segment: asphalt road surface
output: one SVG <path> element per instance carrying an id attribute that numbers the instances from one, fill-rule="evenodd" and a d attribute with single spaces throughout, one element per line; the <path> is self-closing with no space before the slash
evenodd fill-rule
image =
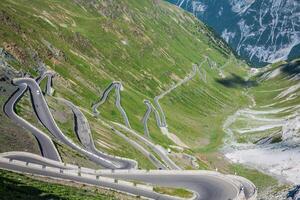
<path id="1" fill-rule="evenodd" d="M 34 79 L 28 78 L 20 78 L 15 80 L 14 78 L 13 83 L 18 86 L 23 85 L 28 87 L 30 91 L 32 104 L 35 112 L 37 116 L 40 121 L 49 131 L 52 135 L 60 141 L 86 156 L 91 160 L 96 163 L 106 168 L 117 169 L 126 169 L 131 168 L 137 166 L 132 166 L 132 162 L 129 162 L 125 160 L 122 164 L 111 161 L 98 156 L 82 148 L 74 143 L 68 138 L 64 135 L 55 122 L 44 97 L 41 91 L 39 86 Z M 28 122 L 23 126 L 29 127 L 31 126 Z M 10 112 L 14 112 L 11 114 L 15 115 L 14 111 L 12 106 Z"/>
<path id="2" fill-rule="evenodd" d="M 122 85 L 120 82 L 116 81 L 114 81 L 106 88 L 102 94 L 101 98 L 100 98 L 99 102 L 96 102 L 92 107 L 93 112 L 96 116 L 99 115 L 99 111 L 96 109 L 100 106 L 106 101 L 110 92 L 115 88 L 115 93 L 116 97 L 115 104 L 117 108 L 121 114 L 124 120 L 125 124 L 128 128 L 131 128 L 129 120 L 125 111 L 121 104 L 121 100 L 120 91 L 122 89 Z"/>
<path id="3" fill-rule="evenodd" d="M 79 176 L 74 169 L 66 169 L 62 172 L 56 172 L 55 174 L 53 169 L 39 167 L 37 166 L 25 166 L 21 164 L 7 161 L 0 159 L 0 167 L 6 169 L 35 174 L 69 180 L 106 187 L 133 194 L 155 199 L 179 199 L 173 197 L 162 195 L 152 191 L 146 191 L 142 189 L 131 186 L 122 185 L 113 183 L 108 183 L 103 179 L 101 177 L 110 177 L 119 180 L 132 180 L 155 185 L 169 187 L 184 188 L 193 191 L 196 195 L 194 199 L 201 200 L 223 200 L 236 199 L 242 192 L 246 194 L 246 199 L 251 198 L 255 189 L 254 185 L 249 181 L 241 177 L 224 175 L 216 172 L 206 171 L 192 171 L 162 170 L 150 171 L 148 172 L 144 170 L 118 170 L 114 171 L 106 170 L 97 170 L 99 171 L 84 169 L 81 171 L 82 175 Z M 41 157 L 41 162 L 46 162 L 43 164 L 48 166 L 48 161 Z M 84 174 L 88 174 L 88 176 L 83 175 Z M 98 180 L 96 176 L 100 177 Z"/>
<path id="4" fill-rule="evenodd" d="M 32 133 L 35 137 L 36 138 L 40 148 L 41 154 L 45 157 L 53 160 L 60 161 L 61 161 L 60 155 L 59 154 L 56 148 L 51 139 L 47 134 L 42 131 L 38 129 L 22 118 L 18 116 L 15 112 L 15 106 L 19 99 L 23 96 L 27 89 L 27 84 L 19 84 L 17 89 L 7 101 L 4 106 L 4 111 L 7 116 L 12 120 L 18 124 Z"/>
<path id="5" fill-rule="evenodd" d="M 146 171 L 132 170 L 136 167 L 136 163 L 128 159 L 114 159 L 110 156 L 103 154 L 96 149 L 93 142 L 86 123 L 87 120 L 77 112 L 79 119 L 77 126 L 80 126 L 83 132 L 80 137 L 88 147 L 88 151 L 75 144 L 68 138 L 64 135 L 55 122 L 39 86 L 35 80 L 30 78 L 14 79 L 13 83 L 18 86 L 18 90 L 9 98 L 4 107 L 5 113 L 12 119 L 33 133 L 40 145 L 42 153 L 46 158 L 41 157 L 28 153 L 20 152 L 8 153 L 0 155 L 0 158 L 4 157 L 25 162 L 38 164 L 38 166 L 29 164 L 23 165 L 17 162 L 11 162 L 6 159 L 0 159 L 0 168 L 22 172 L 74 181 L 113 189 L 149 198 L 156 199 L 177 200 L 178 198 L 156 193 L 153 191 L 122 184 L 107 181 L 103 178 L 98 179 L 97 177 L 110 177 L 115 179 L 136 181 L 169 187 L 175 187 L 189 189 L 195 193 L 194 199 L 201 200 L 223 200 L 236 199 L 242 194 L 248 199 L 257 193 L 255 187 L 251 182 L 246 179 L 241 177 L 224 175 L 216 172 L 206 171 L 165 170 L 152 171 L 148 172 Z M 15 104 L 20 99 L 27 89 L 30 91 L 32 104 L 35 112 L 39 120 L 49 131 L 52 135 L 65 144 L 71 147 L 80 153 L 87 156 L 93 161 L 106 168 L 113 169 L 132 169 L 130 170 L 115 170 L 117 171 L 84 169 L 82 172 L 87 174 L 83 176 L 73 172 L 77 167 L 62 164 L 58 153 L 49 136 L 48 136 L 17 115 L 14 111 Z M 162 159 L 169 169 L 180 169 L 166 154 L 159 146 L 153 144 L 148 140 L 130 129 L 129 120 L 125 128 L 154 150 Z M 117 98 L 116 103 L 117 107 L 121 107 L 119 90 L 121 90 L 121 86 L 117 81 L 115 84 Z M 181 84 L 191 79 L 196 71 L 194 70 L 192 74 L 185 78 Z M 104 96 L 101 100 L 105 101 L 109 92 L 104 92 Z M 166 126 L 165 120 L 162 120 L 162 125 Z M 156 98 L 159 107 L 159 98 Z M 172 87 L 168 92 L 175 88 Z M 47 85 L 52 83 L 48 81 Z M 40 166 L 48 166 L 46 168 Z"/>

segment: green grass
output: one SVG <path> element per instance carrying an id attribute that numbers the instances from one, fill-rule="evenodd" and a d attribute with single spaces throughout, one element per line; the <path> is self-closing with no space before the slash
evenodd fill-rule
<path id="1" fill-rule="evenodd" d="M 163 194 L 172 195 L 170 196 L 175 196 L 183 198 L 191 198 L 193 195 L 193 193 L 185 189 L 178 188 L 162 187 L 155 187 L 152 189 L 156 192 Z"/>
<path id="2" fill-rule="evenodd" d="M 115 192 L 105 190 L 100 188 L 84 186 L 83 184 L 77 184 L 70 182 L 69 184 L 70 186 L 62 184 L 50 179 L 46 183 L 46 181 L 37 180 L 28 176 L 2 170 L 0 170 L 0 194 L 2 200 L 41 200 L 50 200 L 48 199 L 57 200 L 81 200 L 84 196 L 84 199 L 89 200 L 101 200 L 136 199 L 125 195 L 118 194 Z"/>
<path id="3" fill-rule="evenodd" d="M 261 111 L 275 110 L 292 106 L 293 107 L 299 105 L 300 101 L 299 95 L 295 98 L 287 101 L 286 99 L 289 95 L 286 96 L 280 99 L 277 98 L 280 93 L 286 90 L 292 86 L 298 84 L 298 80 L 292 80 L 292 75 L 288 74 L 282 70 L 277 76 L 261 82 L 255 87 L 249 89 L 249 94 L 253 96 L 257 105 L 250 109 Z M 282 127 L 275 127 L 267 130 L 261 131 L 250 132 L 243 134 L 235 133 L 235 134 L 239 141 L 244 143 L 251 142 L 253 143 L 258 140 L 265 137 L 271 136 L 275 134 L 275 137 L 273 137 L 272 143 L 276 143 L 281 141 Z M 253 128 L 261 126 L 268 124 L 269 123 L 256 119 L 255 121 L 254 119 L 250 120 L 246 117 L 239 117 L 230 128 L 237 129 L 253 127 Z M 259 117 L 269 119 L 284 119 L 295 114 L 296 110 L 294 109 L 289 109 L 291 110 L 276 112 L 277 113 L 260 114 Z M 285 64 L 279 63 L 275 64 L 269 69 L 260 73 L 252 79 L 257 79 L 261 77 L 262 74 L 266 74 L 266 72 L 271 72 L 280 68 L 285 68 Z M 294 92 L 296 95 L 300 93 L 299 90 Z M 269 105 L 268 108 L 264 106 Z"/>
<path id="4" fill-rule="evenodd" d="M 229 90 L 215 83 L 210 83 L 206 84 L 202 81 L 196 79 L 176 90 L 165 98 L 162 102 L 162 105 L 165 111 L 170 131 L 176 134 L 194 150 L 202 153 L 216 151 L 222 144 L 224 133 L 222 129 L 222 124 L 228 116 L 237 110 L 241 106 L 245 105 L 248 100 L 244 97 L 240 97 L 240 90 Z M 175 109 L 178 112 L 174 112 Z"/>
<path id="5" fill-rule="evenodd" d="M 81 1 L 77 4 L 72 1 L 62 0 L 46 1 L 30 0 L 2 0 L 0 4 L 5 20 L 8 16 L 9 21 L 0 21 L 0 45 L 4 43 L 14 43 L 26 56 L 17 63 L 11 63 L 14 67 L 35 75 L 34 68 L 36 64 L 30 56 L 34 50 L 48 67 L 59 74 L 54 80 L 55 96 L 66 98 L 82 109 L 90 111 L 92 103 L 98 100 L 103 90 L 114 80 L 121 81 L 125 90 L 121 92 L 123 106 L 134 129 L 143 134 L 142 118 L 146 110 L 143 100 L 147 99 L 151 100 L 190 73 L 193 63 L 198 63 L 204 60 L 203 56 L 207 55 L 217 63 L 217 69 L 211 69 L 206 62 L 202 67 L 207 72 L 207 84 L 200 80 L 198 73 L 195 78 L 164 97 L 160 102 L 165 112 L 170 131 L 178 136 L 182 141 L 190 146 L 189 152 L 202 158 L 201 167 L 211 170 L 219 161 L 214 158 L 222 146 L 225 134 L 222 129 L 222 125 L 227 117 L 239 109 L 249 106 L 250 100 L 242 94 L 246 90 L 240 82 L 236 83 L 233 74 L 238 75 L 241 79 L 247 75 L 247 65 L 236 58 L 227 46 L 222 41 L 213 42 L 214 34 L 201 22 L 191 15 L 163 1 L 157 4 L 150 0 L 145 0 L 103 1 L 98 2 L 96 8 L 89 4 L 89 1 Z M 87 114 L 97 148 L 105 152 L 138 160 L 142 168 L 150 169 L 154 166 L 142 155 L 121 138 L 117 136 L 110 130 L 102 126 L 98 120 Z M 276 96 L 277 92 L 262 93 L 263 90 L 270 90 L 287 86 L 291 84 L 280 77 L 272 81 L 262 83 L 248 90 L 254 95 L 258 106 L 263 105 Z M 102 117 L 109 121 L 124 122 L 114 104 L 114 90 L 107 102 L 99 108 Z M 174 143 L 162 135 L 151 114 L 149 122 L 149 127 L 151 138 L 154 142 L 166 147 Z M 71 127 L 71 121 L 64 122 L 58 121 L 59 125 L 68 136 L 76 142 L 76 137 Z M 64 53 L 64 58 L 54 57 L 42 40 L 50 42 L 52 46 Z M 237 168 L 234 164 L 231 169 L 247 176 L 260 177 L 260 172 Z M 69 154 L 76 156 L 76 153 L 62 145 L 58 145 L 67 162 L 71 162 Z M 233 83 L 234 87 L 227 87 L 222 83 L 223 79 L 219 75 L 219 70 L 223 71 L 229 83 Z M 263 188 L 269 180 L 272 185 L 273 181 L 266 177 L 262 182 L 256 183 Z M 279 106 L 300 103 L 297 99 Z M 239 142 L 246 142 L 250 138 L 240 137 Z M 98 140 L 104 142 L 107 146 L 97 143 Z M 238 122 L 237 127 L 241 126 L 244 122 Z M 22 107 L 18 107 L 19 112 L 22 113 Z M 55 27 L 49 24 L 48 19 Z M 83 163 L 84 159 L 77 161 Z M 220 68 L 227 63 L 226 67 Z"/>
<path id="6" fill-rule="evenodd" d="M 52 111 L 53 116 L 58 126 L 64 134 L 76 144 L 80 146 L 82 146 L 79 140 L 75 131 L 75 120 L 74 115 L 70 107 L 69 107 L 65 104 L 59 100 L 56 99 L 52 97 L 48 97 L 47 95 L 46 99 L 49 106 Z"/>
<path id="7" fill-rule="evenodd" d="M 265 81 L 261 82 L 255 87 L 249 88 L 249 94 L 253 95 L 256 105 L 250 109 L 264 111 L 287 107 L 288 106 L 295 106 L 299 105 L 300 101 L 299 96 L 292 100 L 287 101 L 283 101 L 287 96 L 281 99 L 275 99 L 281 92 L 294 85 L 299 82 L 296 80 L 291 80 L 292 76 L 287 73 L 282 72 L 275 77 Z M 262 173 L 254 169 L 249 169 L 240 165 L 234 165 L 236 164 L 228 166 L 232 174 L 235 172 L 239 175 L 249 179 L 256 185 L 260 192 L 262 192 L 266 189 L 272 188 L 275 190 L 280 190 L 281 187 L 286 187 L 286 185 L 282 186 L 278 185 L 278 181 L 274 178 L 268 175 Z M 282 131 L 282 127 L 275 127 L 267 130 L 245 133 L 243 134 L 235 133 L 238 142 L 243 143 L 247 143 L 249 142 L 254 143 L 260 139 L 267 137 L 272 136 L 271 143 L 277 143 L 282 141 L 281 135 Z M 250 118 L 244 117 L 242 118 L 238 118 L 237 121 L 230 127 L 234 130 L 248 127 L 259 127 L 268 123 L 258 120 L 254 120 Z M 269 119 L 283 119 L 297 111 L 295 108 L 290 111 L 286 111 L 272 114 L 262 114 L 258 117 Z M 282 66 L 280 62 L 271 66 L 273 67 L 267 71 L 272 71 Z M 261 74 L 260 74 L 252 79 L 255 79 L 259 78 Z M 266 105 L 270 105 L 269 107 L 261 107 Z M 299 90 L 295 92 L 299 95 Z M 262 72 L 263 75 L 267 72 Z M 277 104 L 271 105 L 273 103 Z"/>
<path id="8" fill-rule="evenodd" d="M 39 54 L 51 68 L 58 72 L 66 80 L 72 80 L 71 84 L 55 83 L 55 89 L 58 94 L 71 100 L 77 105 L 90 109 L 91 103 L 98 99 L 100 92 L 113 80 L 121 80 L 126 90 L 122 94 L 122 103 L 127 111 L 132 126 L 139 131 L 143 130 L 140 120 L 144 113 L 145 106 L 142 102 L 144 98 L 151 99 L 169 86 L 173 80 L 172 75 L 183 77 L 190 71 L 192 63 L 203 61 L 203 55 L 207 55 L 214 59 L 220 65 L 226 62 L 230 55 L 230 51 L 225 45 L 221 48 L 209 39 L 214 35 L 203 24 L 190 15 L 164 2 L 156 5 L 149 1 L 128 0 L 121 3 L 129 12 L 125 13 L 112 4 L 103 9 L 109 16 L 115 14 L 116 18 L 105 18 L 89 7 L 87 2 L 81 4 L 90 11 L 86 13 L 80 6 L 68 1 L 33 1 L 15 2 L 7 0 L 0 3 L 15 24 L 21 24 L 24 30 L 28 40 L 19 40 L 18 45 L 25 49 L 30 44 L 31 48 L 38 50 Z M 67 61 L 54 62 L 46 57 L 48 49 L 40 40 L 47 40 L 56 48 L 60 49 L 65 53 Z M 113 111 L 111 106 L 105 107 L 101 111 L 102 115 L 111 120 L 121 120 L 117 111 Z M 16 33 L 0 38 L 0 42 L 14 41 L 21 36 Z M 11 25 L 5 24 L 0 33 L 4 34 L 9 29 L 15 29 Z M 52 22 L 57 27 L 57 31 L 42 18 L 36 16 L 42 16 Z M 121 44 L 122 40 L 128 40 L 128 46 Z M 174 23 L 173 18 L 180 19 L 180 23 Z M 61 23 L 67 24 L 68 28 L 60 27 Z M 47 14 L 40 13 L 36 10 L 45 10 Z M 20 15 L 16 14 L 13 10 L 20 10 Z M 123 16 L 127 16 L 130 20 L 126 21 Z M 72 51 L 77 52 L 80 56 L 76 56 Z M 28 66 L 24 66 L 23 69 L 28 70 Z M 73 21 L 77 26 L 72 26 Z M 108 25 L 113 22 L 114 26 Z M 75 95 L 69 91 L 74 91 Z M 61 34 L 53 34 L 57 32 Z"/>
<path id="9" fill-rule="evenodd" d="M 236 173 L 239 176 L 245 177 L 246 178 L 253 182 L 260 192 L 270 187 L 276 186 L 278 183 L 278 181 L 274 178 L 268 175 L 262 173 L 254 169 L 250 169 L 238 164 L 234 164 L 230 166 L 230 170 L 232 173 Z"/>
<path id="10" fill-rule="evenodd" d="M 143 126 L 141 120 L 145 112 L 144 99 L 152 99 L 191 72 L 192 64 L 202 62 L 205 55 L 215 61 L 219 67 L 230 61 L 230 65 L 223 69 L 225 74 L 236 73 L 242 76 L 246 74 L 245 64 L 237 60 L 226 45 L 220 41 L 214 42 L 214 34 L 201 22 L 191 15 L 163 1 L 157 5 L 150 1 L 127 0 L 119 2 L 126 12 L 114 4 L 99 2 L 98 10 L 91 7 L 88 2 L 83 2 L 79 5 L 69 1 L 18 1 L 4 0 L 0 4 L 5 11 L 4 15 L 10 17 L 11 23 L 2 22 L 0 29 L 0 44 L 4 42 L 10 43 L 16 41 L 16 45 L 29 55 L 28 48 L 37 52 L 49 67 L 60 75 L 54 79 L 55 95 L 65 98 L 85 109 L 90 110 L 92 103 L 98 99 L 105 87 L 115 80 L 121 80 L 125 90 L 121 93 L 123 106 L 126 111 L 132 127 L 139 132 L 143 134 Z M 198 79 L 199 74 L 191 81 L 165 97 L 160 101 L 166 114 L 170 130 L 185 142 L 190 145 L 193 151 L 204 153 L 217 151 L 222 143 L 224 134 L 220 126 L 225 117 L 247 101 L 240 97 L 241 89 L 224 87 L 215 80 L 220 79 L 218 70 L 210 69 L 207 62 L 203 67 L 207 73 L 208 81 L 206 85 Z M 114 106 L 113 93 L 108 100 L 99 110 L 103 118 L 124 123 L 118 111 Z M 149 125 L 151 138 L 154 142 L 166 147 L 174 143 L 161 134 L 154 121 L 152 115 Z M 112 137 L 108 131 L 93 130 L 93 135 L 112 145 L 129 146 L 126 142 Z M 64 53 L 65 59 L 49 56 L 49 48 L 44 44 L 44 40 L 50 42 L 54 48 L 58 49 Z M 103 149 L 121 156 L 141 157 L 136 151 L 120 152 L 115 150 Z M 25 60 L 27 64 L 17 66 L 26 71 L 32 71 L 34 64 L 28 55 Z M 58 122 L 70 138 L 77 140 L 68 125 Z M 27 38 L 22 40 L 22 35 L 14 30 L 19 26 Z M 46 18 L 54 24 L 56 28 L 47 23 Z M 125 46 L 121 41 L 128 41 Z"/>
<path id="11" fill-rule="evenodd" d="M 85 112 L 84 113 L 90 124 L 95 145 L 100 151 L 106 152 L 109 154 L 132 159 L 136 160 L 138 163 L 140 168 L 145 169 L 155 169 L 155 168 L 151 162 L 143 155 L 128 143 L 109 129 L 104 126 L 101 125 L 100 119 L 95 118 L 93 117 L 89 114 Z M 106 144 L 110 147 L 108 148 L 99 144 L 98 141 L 100 141 Z M 126 135 L 128 135 L 123 130 L 119 130 Z"/>

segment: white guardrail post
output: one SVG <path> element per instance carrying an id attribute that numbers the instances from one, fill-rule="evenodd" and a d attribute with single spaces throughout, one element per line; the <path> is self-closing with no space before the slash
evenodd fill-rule
<path id="1" fill-rule="evenodd" d="M 106 174 L 114 174 L 123 173 L 125 172 L 130 174 L 131 173 L 148 173 L 152 171 L 146 170 L 96 170 L 73 165 L 71 165 L 64 163 L 61 167 L 57 166 L 58 167 L 49 166 L 46 164 L 39 164 L 22 161 L 17 160 L 9 158 L 1 157 L 0 158 L 1 162 L 5 162 L 9 164 L 17 166 L 17 165 L 22 166 L 28 168 L 46 171 L 52 172 L 58 174 L 64 174 L 70 176 L 70 180 L 72 180 L 71 176 L 78 176 L 91 179 L 95 179 L 104 182 L 114 183 L 117 184 L 131 187 L 135 187 L 144 190 L 153 191 L 153 186 L 151 185 L 132 182 L 129 181 L 112 178 L 102 176 L 101 177 L 101 173 Z M 152 172 L 160 173 L 164 173 L 162 171 L 158 170 Z M 63 166 L 72 166 L 72 168 L 63 168 Z"/>

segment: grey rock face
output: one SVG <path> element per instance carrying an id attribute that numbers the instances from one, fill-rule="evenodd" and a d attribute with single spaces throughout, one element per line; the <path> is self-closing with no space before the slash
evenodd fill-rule
<path id="1" fill-rule="evenodd" d="M 167 0 L 191 12 L 200 19 L 215 30 L 239 55 L 257 66 L 261 66 L 267 63 L 273 63 L 280 60 L 294 59 L 300 56 L 300 2 L 296 0 L 208 0 Z"/>

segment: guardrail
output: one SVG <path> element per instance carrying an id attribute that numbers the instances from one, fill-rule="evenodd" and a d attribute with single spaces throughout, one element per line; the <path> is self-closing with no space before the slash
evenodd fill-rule
<path id="1" fill-rule="evenodd" d="M 236 181 L 240 182 L 241 186 L 242 184 L 242 189 L 241 187 L 240 193 L 243 193 L 244 197 L 245 198 L 241 198 L 238 200 L 242 199 L 241 200 L 245 199 L 250 200 L 256 200 L 257 198 L 258 192 L 256 187 L 252 182 L 247 179 L 246 178 L 234 175 L 227 175 L 227 177 L 231 177 L 231 179 L 235 179 Z M 250 193 L 250 198 L 247 199 L 245 196 L 244 189 L 244 185 L 249 185 L 252 189 L 253 187 L 253 190 L 251 194 Z"/>
<path id="2" fill-rule="evenodd" d="M 97 171 L 92 169 L 77 166 L 77 168 L 73 165 L 66 164 L 65 166 L 69 166 L 73 168 L 69 169 L 65 169 L 57 167 L 52 167 L 45 165 L 28 162 L 17 160 L 10 158 L 0 157 L 0 168 L 5 168 L 3 169 L 11 170 L 11 169 L 7 167 L 3 167 L 1 164 L 5 163 L 11 165 L 29 169 L 37 170 L 41 172 L 44 171 L 51 172 L 57 174 L 63 174 L 68 176 L 71 178 L 68 180 L 72 180 L 71 176 L 72 177 L 79 177 L 97 180 L 102 181 L 100 182 L 112 183 L 124 186 L 134 187 L 139 188 L 143 190 L 153 191 L 153 187 L 152 185 L 136 183 L 118 179 L 106 177 L 104 177 L 100 175 L 95 173 Z M 11 171 L 13 171 L 24 172 L 21 170 L 17 170 L 15 169 Z M 46 176 L 48 176 L 41 173 L 39 173 L 39 175 Z M 107 171 L 111 171 L 113 170 L 109 170 Z M 54 178 L 58 178 L 60 177 L 56 177 Z"/>
<path id="3" fill-rule="evenodd" d="M 144 191 L 153 192 L 153 185 L 149 184 L 144 184 L 132 182 L 128 181 L 123 178 L 116 178 L 119 175 L 156 175 L 166 176 L 179 175 L 177 174 L 190 176 L 201 175 L 210 176 L 216 178 L 222 179 L 226 181 L 230 184 L 234 186 L 238 195 L 234 200 L 255 200 L 257 197 L 257 192 L 253 183 L 241 177 L 230 175 L 224 175 L 216 171 L 194 170 L 134 170 L 136 169 L 123 170 L 119 169 L 115 170 L 96 170 L 79 166 L 61 163 L 60 167 L 58 161 L 55 165 L 55 167 L 51 166 L 44 160 L 45 164 L 39 164 L 23 161 L 18 160 L 11 158 L 0 157 L 0 168 L 18 172 L 27 173 L 44 176 L 61 179 L 75 181 L 99 186 L 112 189 L 118 191 L 123 192 L 121 188 L 127 187 L 128 188 L 138 188 L 139 191 Z M 244 188 L 246 184 L 253 189 L 254 193 L 250 195 L 248 199 L 245 197 Z M 193 198 L 196 198 L 195 194 Z M 113 177 L 114 174 L 116 177 Z"/>
<path id="4" fill-rule="evenodd" d="M 215 171 L 197 170 L 137 170 L 133 169 L 125 170 L 117 169 L 119 170 L 101 169 L 100 170 L 96 170 L 97 173 L 102 174 L 112 174 L 110 173 L 119 174 L 126 174 L 126 173 L 130 174 L 134 173 L 139 174 L 145 174 L 147 173 L 155 175 L 155 174 L 162 175 L 183 174 L 181 175 L 203 175 L 201 174 L 210 175 L 215 175 L 224 176 L 220 173 Z"/>

